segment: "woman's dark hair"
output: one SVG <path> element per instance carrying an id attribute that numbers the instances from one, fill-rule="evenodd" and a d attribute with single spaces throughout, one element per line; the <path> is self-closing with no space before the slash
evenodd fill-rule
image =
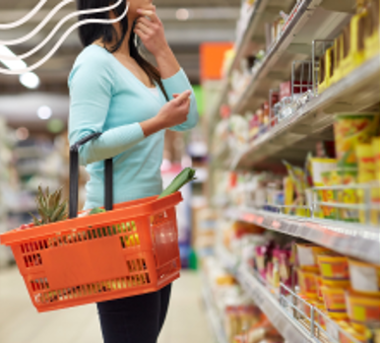
<path id="1" fill-rule="evenodd" d="M 129 23 L 126 15 L 119 23 L 121 28 L 121 37 L 118 37 L 117 31 L 115 29 L 112 24 L 87 24 L 79 27 L 79 35 L 81 42 L 84 47 L 88 46 L 101 38 L 104 44 L 111 43 L 116 40 L 116 44 L 112 46 L 110 50 L 106 48 L 111 54 L 119 50 L 125 39 L 128 29 Z M 129 40 L 130 54 L 147 74 L 151 82 L 156 81 L 164 94 L 168 101 L 168 96 L 164 88 L 159 70 L 150 63 L 140 54 L 138 46 L 136 46 L 136 36 L 133 30 L 135 24 L 134 22 Z M 117 0 L 76 0 L 78 10 L 85 10 L 106 7 L 116 3 Z M 79 16 L 79 20 L 91 19 L 95 18 L 100 19 L 109 19 L 109 12 L 100 12 L 102 13 L 97 13 L 82 15 Z M 113 11 L 116 17 L 121 16 L 125 9 L 126 5 L 126 0 L 123 0 L 120 6 L 116 7 Z"/>

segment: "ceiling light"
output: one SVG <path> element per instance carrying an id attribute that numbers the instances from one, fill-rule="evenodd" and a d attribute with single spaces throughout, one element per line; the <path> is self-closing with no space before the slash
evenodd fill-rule
<path id="1" fill-rule="evenodd" d="M 184 8 L 180 9 L 179 8 L 176 12 L 176 17 L 178 20 L 185 21 L 189 19 L 190 15 L 189 10 L 188 10 Z"/>
<path id="2" fill-rule="evenodd" d="M 34 73 L 33 72 L 29 72 L 19 76 L 19 80 L 21 84 L 30 89 L 37 89 L 40 84 L 40 80 L 38 76 Z"/>
<path id="3" fill-rule="evenodd" d="M 38 108 L 37 113 L 38 117 L 43 120 L 47 120 L 48 119 L 52 116 L 52 111 L 50 107 L 46 106 L 42 106 Z"/>
<path id="4" fill-rule="evenodd" d="M 0 45 L 0 56 L 11 57 L 13 59 L 5 59 L 7 58 L 1 59 L 0 57 L 0 61 L 7 67 L 11 70 L 15 70 L 27 68 L 27 64 L 22 60 L 17 57 L 9 48 L 3 45 Z M 35 73 L 29 72 L 19 76 L 19 80 L 21 84 L 30 89 L 36 89 L 40 84 L 40 79 Z"/>

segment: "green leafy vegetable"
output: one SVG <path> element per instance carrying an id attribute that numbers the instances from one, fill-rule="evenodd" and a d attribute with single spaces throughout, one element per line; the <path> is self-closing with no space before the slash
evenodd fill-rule
<path id="1" fill-rule="evenodd" d="M 176 176 L 176 177 L 168 187 L 163 191 L 159 197 L 159 199 L 172 194 L 176 192 L 186 184 L 194 180 L 195 180 L 195 175 L 196 171 L 194 169 L 190 168 L 185 168 L 181 173 Z"/>

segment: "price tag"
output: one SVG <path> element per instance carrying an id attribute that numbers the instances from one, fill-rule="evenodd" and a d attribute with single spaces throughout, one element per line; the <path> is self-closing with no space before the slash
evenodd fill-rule
<path id="1" fill-rule="evenodd" d="M 245 221 L 249 223 L 253 223 L 255 222 L 256 216 L 253 214 L 248 213 L 244 213 L 242 217 L 243 221 Z"/>
<path id="2" fill-rule="evenodd" d="M 295 223 L 295 222 L 291 222 L 289 223 L 288 232 L 293 235 L 298 231 L 298 224 Z"/>
<path id="3" fill-rule="evenodd" d="M 257 216 L 256 218 L 256 222 L 258 225 L 262 225 L 264 221 L 264 217 L 260 216 Z"/>
<path id="4" fill-rule="evenodd" d="M 271 225 L 274 230 L 280 230 L 282 225 L 282 223 L 276 220 L 273 220 L 272 225 Z"/>

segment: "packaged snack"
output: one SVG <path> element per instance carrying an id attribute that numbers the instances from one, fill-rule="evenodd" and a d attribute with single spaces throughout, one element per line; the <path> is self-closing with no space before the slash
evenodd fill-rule
<path id="1" fill-rule="evenodd" d="M 323 298 L 326 310 L 331 318 L 336 319 L 342 319 L 342 320 L 347 318 L 346 306 L 345 295 L 345 289 L 335 288 L 330 288 L 323 285 L 322 290 Z"/>
<path id="2" fill-rule="evenodd" d="M 376 297 L 366 295 L 352 291 L 346 293 L 347 311 L 348 316 L 353 323 L 357 323 L 362 325 L 371 324 L 380 324 L 380 296 Z"/>
<path id="3" fill-rule="evenodd" d="M 349 271 L 352 290 L 371 295 L 380 295 L 380 266 L 367 263 L 359 261 L 353 259 L 349 259 Z"/>
<path id="4" fill-rule="evenodd" d="M 373 188 L 371 196 L 371 201 L 373 208 L 371 211 L 371 221 L 372 225 L 376 226 L 380 225 L 380 137 L 375 137 L 372 142 L 372 148 L 375 161 L 375 185 Z"/>
<path id="5" fill-rule="evenodd" d="M 323 253 L 329 252 L 329 249 L 319 246 L 312 244 L 306 243 L 308 244 L 296 243 L 297 253 L 297 258 L 299 267 L 303 270 L 315 273 L 319 273 L 318 261 L 317 256 Z"/>
<path id="6" fill-rule="evenodd" d="M 338 165 L 340 168 L 355 167 L 357 166 L 357 160 L 355 150 L 356 146 L 360 143 L 369 143 L 376 133 L 378 127 L 380 115 L 374 113 L 358 114 L 353 114 L 336 115 L 334 128 L 336 145 L 336 152 L 338 161 Z"/>
<path id="7" fill-rule="evenodd" d="M 330 280 L 349 280 L 348 258 L 344 256 L 335 255 L 331 253 L 327 254 L 325 253 L 318 256 L 318 263 L 321 276 L 325 279 Z"/>
<path id="8" fill-rule="evenodd" d="M 347 169 L 342 169 L 337 171 L 338 175 L 338 184 L 347 186 L 348 185 L 353 185 L 357 184 L 357 168 L 349 168 L 351 169 L 345 168 Z M 358 195 L 356 189 L 346 189 L 338 191 L 337 192 L 338 203 L 346 204 L 350 205 L 359 204 L 359 200 Z M 359 222 L 359 213 L 358 209 L 346 208 L 338 209 L 339 219 L 348 222 Z"/>
<path id="9" fill-rule="evenodd" d="M 373 152 L 372 144 L 358 144 L 356 147 L 356 153 L 358 161 L 358 180 L 359 184 L 365 184 L 372 183 L 376 178 L 376 168 L 374 150 Z M 357 189 L 360 204 L 368 204 L 367 199 L 371 198 L 372 199 L 376 198 L 376 188 L 369 189 Z M 364 224 L 368 223 L 370 218 L 371 213 L 368 209 L 368 211 L 361 210 L 359 213 L 360 222 Z"/>
<path id="10" fill-rule="evenodd" d="M 330 189 L 326 189 L 317 192 L 319 202 L 329 203 L 333 206 L 323 205 L 320 206 L 322 212 L 323 218 L 330 219 L 334 219 L 334 220 L 338 219 L 338 214 L 339 212 L 337 208 L 332 205 L 337 202 L 337 191 Z M 338 175 L 336 170 L 322 172 L 322 181 L 324 186 L 328 187 L 338 185 L 339 183 Z"/>
<path id="11" fill-rule="evenodd" d="M 299 286 L 301 290 L 302 294 L 303 294 L 308 297 L 312 297 L 316 299 L 317 297 L 317 280 L 318 274 L 314 273 L 306 272 L 300 269 L 298 269 L 298 278 Z"/>

